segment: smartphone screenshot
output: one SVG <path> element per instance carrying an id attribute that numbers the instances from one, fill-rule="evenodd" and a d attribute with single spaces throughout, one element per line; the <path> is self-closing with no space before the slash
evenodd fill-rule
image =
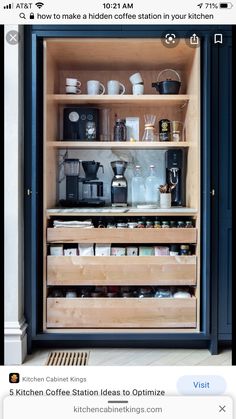
<path id="1" fill-rule="evenodd" d="M 232 45 L 236 22 L 236 6 L 234 2 L 165 1 L 144 3 L 139 0 L 115 2 L 88 1 L 82 4 L 72 0 L 65 3 L 45 0 L 41 2 L 1 2 L 0 15 L 2 82 L 4 162 L 4 276 L 2 280 L 3 334 L 4 356 L 0 370 L 0 418 L 36 419 L 54 414 L 59 418 L 139 417 L 164 419 L 198 417 L 235 419 L 235 369 L 232 352 L 232 84 L 233 80 Z"/>

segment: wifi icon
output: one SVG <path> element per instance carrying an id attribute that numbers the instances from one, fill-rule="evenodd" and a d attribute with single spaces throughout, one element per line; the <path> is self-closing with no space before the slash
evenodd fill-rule
<path id="1" fill-rule="evenodd" d="M 38 2 L 35 4 L 39 9 L 43 7 L 44 3 L 40 2 Z"/>

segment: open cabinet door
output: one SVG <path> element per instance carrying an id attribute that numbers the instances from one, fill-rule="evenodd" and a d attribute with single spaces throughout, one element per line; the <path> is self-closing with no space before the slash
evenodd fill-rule
<path id="1" fill-rule="evenodd" d="M 43 146 L 42 142 L 43 134 L 42 116 L 43 84 L 43 71 L 42 50 L 43 46 L 42 41 L 35 36 L 31 34 L 31 28 L 25 27 L 25 33 L 24 46 L 26 51 L 24 64 L 25 72 L 25 92 L 24 115 L 25 138 L 24 149 L 24 158 L 25 162 L 24 169 L 25 194 L 24 223 L 25 227 L 24 232 L 25 237 L 24 256 L 25 260 L 24 265 L 26 282 L 24 291 L 25 295 L 25 314 L 28 326 L 28 351 L 31 350 L 32 337 L 36 335 L 39 330 L 38 326 L 41 322 L 40 315 L 42 311 L 40 307 L 42 303 L 41 286 L 40 282 L 42 275 L 42 262 L 41 258 L 42 240 L 42 212 L 43 200 L 42 195 L 43 163 Z"/>
<path id="2" fill-rule="evenodd" d="M 218 161 L 219 187 L 219 254 L 219 314 L 218 318 L 219 336 L 220 341 L 231 340 L 232 326 L 232 122 L 231 120 L 232 110 L 232 46 L 231 39 L 225 37 L 224 44 L 219 51 L 219 72 L 220 78 L 219 91 L 220 101 L 219 112 L 221 117 L 219 119 L 219 155 L 220 157 Z"/>

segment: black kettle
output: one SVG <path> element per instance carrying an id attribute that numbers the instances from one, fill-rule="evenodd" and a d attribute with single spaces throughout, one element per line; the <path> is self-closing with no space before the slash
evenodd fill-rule
<path id="1" fill-rule="evenodd" d="M 181 84 L 181 80 L 179 75 L 175 70 L 171 69 L 168 69 L 161 71 L 158 77 L 158 78 L 157 82 L 152 83 L 152 87 L 155 87 L 157 91 L 159 91 L 160 94 L 178 94 L 180 89 Z M 169 72 L 171 71 L 175 73 L 176 76 L 177 74 L 178 80 L 167 79 L 162 81 L 159 81 L 161 77 L 162 74 L 167 71 Z"/>

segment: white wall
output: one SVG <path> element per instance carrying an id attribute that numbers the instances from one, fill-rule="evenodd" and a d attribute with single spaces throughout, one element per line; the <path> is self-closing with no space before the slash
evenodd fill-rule
<path id="1" fill-rule="evenodd" d="M 4 117 L 5 121 L 4 145 L 5 153 L 4 157 L 5 161 L 5 190 L 4 194 L 5 224 L 5 275 L 4 279 L 5 283 L 5 364 L 10 365 L 17 365 L 22 363 L 26 355 L 27 347 L 26 349 L 27 340 L 26 331 L 27 327 L 24 317 L 24 281 L 23 272 L 24 256 L 23 229 L 24 225 L 23 212 L 24 193 L 23 184 L 23 157 L 24 145 L 23 122 L 23 29 L 16 25 L 5 25 L 5 39 L 8 31 L 13 30 L 17 30 L 20 34 L 20 39 L 19 43 L 15 45 L 11 45 L 5 41 L 5 113 Z"/>

